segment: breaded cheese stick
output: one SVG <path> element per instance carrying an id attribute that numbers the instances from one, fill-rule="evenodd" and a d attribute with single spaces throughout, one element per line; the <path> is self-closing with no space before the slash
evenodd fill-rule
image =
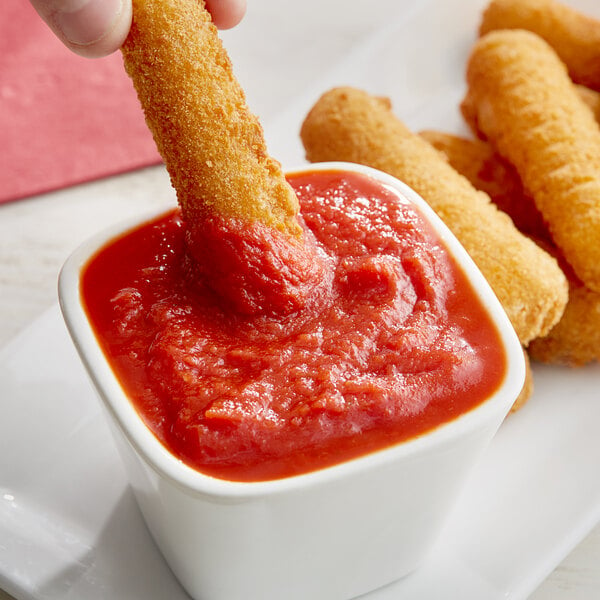
<path id="1" fill-rule="evenodd" d="M 324 94 L 313 107 L 303 123 L 301 135 L 309 161 L 342 160 L 365 164 L 387 172 L 405 182 L 425 199 L 454 233 L 482 271 L 504 307 L 521 341 L 525 345 L 531 340 L 547 333 L 560 317 L 567 300 L 567 283 L 555 260 L 518 232 L 510 218 L 495 207 L 485 193 L 476 191 L 467 179 L 458 174 L 430 144 L 411 132 L 393 115 L 389 102 L 352 88 L 336 88 Z"/>
<path id="2" fill-rule="evenodd" d="M 553 0 L 492 0 L 484 12 L 479 34 L 483 35 L 493 30 L 506 29 L 523 29 L 531 31 L 543 38 L 551 46 L 566 65 L 573 81 L 595 89 L 600 89 L 600 21 Z"/>
<path id="3" fill-rule="evenodd" d="M 489 33 L 477 41 L 470 57 L 467 70 L 468 93 L 462 106 L 464 116 L 474 129 L 489 139 L 499 153 L 515 167 L 527 191 L 533 198 L 547 225 L 554 241 L 579 278 L 591 289 L 600 291 L 600 129 L 591 112 L 579 97 L 562 64 L 554 52 L 541 38 L 527 31 L 504 30 Z"/>
<path id="4" fill-rule="evenodd" d="M 475 188 L 488 194 L 496 206 L 509 215 L 518 229 L 523 233 L 538 239 L 551 240 L 544 221 L 533 200 L 524 190 L 520 179 L 513 166 L 504 160 L 489 143 L 478 139 L 471 139 L 439 131 L 425 130 L 418 134 L 443 154 L 454 169 L 469 180 Z"/>
<path id="5" fill-rule="evenodd" d="M 477 188 L 488 193 L 494 202 L 510 216 L 521 231 L 530 235 L 553 255 L 559 255 L 558 249 L 553 247 L 549 234 L 539 216 L 532 199 L 524 192 L 519 177 L 512 167 L 498 155 L 488 143 L 480 140 L 472 140 L 436 131 L 427 131 L 420 134 L 445 155 L 451 165 Z M 528 351 L 533 359 L 542 362 L 576 366 L 600 360 L 600 294 L 587 288 L 573 276 L 567 266 L 567 276 L 569 280 L 569 299 L 561 319 L 546 336 L 533 340 L 528 347 Z"/>
<path id="6" fill-rule="evenodd" d="M 210 214 L 256 221 L 281 231 L 296 235 L 301 231 L 296 218 L 299 209 L 296 196 L 286 181 L 278 163 L 268 155 L 262 129 L 257 119 L 247 108 L 244 92 L 232 73 L 232 66 L 202 0 L 133 0 L 133 21 L 130 33 L 122 49 L 126 71 L 132 79 L 145 114 L 146 120 L 169 172 L 186 220 L 192 222 Z"/>

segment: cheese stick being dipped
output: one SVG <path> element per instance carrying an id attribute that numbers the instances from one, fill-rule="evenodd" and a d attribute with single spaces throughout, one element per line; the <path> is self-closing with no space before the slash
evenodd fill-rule
<path id="1" fill-rule="evenodd" d="M 298 204 L 295 195 L 283 176 L 279 164 L 268 155 L 259 121 L 249 111 L 242 88 L 233 75 L 231 64 L 209 14 L 201 0 L 134 0 L 131 31 L 122 49 L 126 69 L 133 82 L 145 113 L 146 120 L 168 169 L 185 216 L 192 221 L 198 216 L 213 213 L 235 217 L 253 219 L 296 235 L 300 232 L 297 220 Z"/>
<path id="2" fill-rule="evenodd" d="M 541 38 L 527 31 L 504 30 L 489 33 L 477 42 L 470 57 L 467 70 L 468 91 L 462 106 L 463 113 L 473 130 L 489 140 L 498 152 L 515 167 L 527 192 L 532 196 L 548 227 L 553 240 L 580 280 L 592 290 L 600 291 L 600 129 L 591 112 L 578 95 L 562 63 L 555 53 Z"/>
<path id="3" fill-rule="evenodd" d="M 492 0 L 484 12 L 479 33 L 483 35 L 493 30 L 508 29 L 524 29 L 535 33 L 544 39 L 551 46 L 566 65 L 573 81 L 600 91 L 600 21 L 553 0 Z"/>
<path id="4" fill-rule="evenodd" d="M 554 247 L 531 197 L 526 194 L 514 169 L 496 153 L 489 143 L 479 140 L 472 140 L 437 131 L 426 131 L 419 134 L 445 155 L 452 167 L 469 179 L 476 188 L 487 192 L 495 203 L 511 217 L 520 230 L 532 236 L 554 255 L 560 255 L 558 249 Z M 600 294 L 589 289 L 574 277 L 567 265 L 565 268 L 569 282 L 569 299 L 561 319 L 546 336 L 535 339 L 528 345 L 528 352 L 533 359 L 542 362 L 576 366 L 600 360 Z"/>
<path id="5" fill-rule="evenodd" d="M 491 203 L 489 196 L 476 190 L 444 160 L 440 153 L 417 135 L 412 133 L 392 113 L 389 101 L 371 96 L 365 92 L 351 88 L 338 88 L 328 92 L 319 99 L 304 121 L 301 134 L 308 160 L 344 160 L 366 164 L 396 176 L 417 191 L 441 217 L 470 254 L 499 298 L 523 344 L 548 332 L 559 319 L 567 300 L 567 283 L 555 260 L 519 232 L 509 218 Z"/>
<path id="6" fill-rule="evenodd" d="M 299 204 L 278 163 L 268 155 L 261 126 L 247 106 L 243 90 L 233 75 L 231 64 L 202 0 L 133 0 L 133 24 L 122 49 L 126 71 L 133 81 L 150 129 L 168 170 L 180 204 L 188 235 L 188 245 L 203 278 L 222 296 L 232 302 L 237 310 L 250 314 L 262 311 L 292 312 L 315 296 L 314 284 L 321 279 L 319 263 L 305 243 L 298 217 Z M 244 240 L 237 234 L 244 229 Z M 242 289 L 244 294 L 229 292 Z"/>

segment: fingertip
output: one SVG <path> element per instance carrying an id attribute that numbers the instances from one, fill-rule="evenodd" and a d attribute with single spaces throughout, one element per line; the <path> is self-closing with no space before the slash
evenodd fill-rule
<path id="1" fill-rule="evenodd" d="M 72 51 L 81 56 L 88 58 L 100 58 L 111 54 L 120 49 L 128 35 L 131 26 L 132 18 L 132 9 L 131 0 L 123 0 L 121 7 L 115 17 L 113 22 L 101 37 L 88 43 L 79 43 L 68 39 L 64 42 Z"/>
<path id="2" fill-rule="evenodd" d="M 132 16 L 131 0 L 30 0 L 33 6 L 39 14 L 65 46 L 75 53 L 85 57 L 94 58 L 105 56 L 119 49 L 123 43 L 130 29 Z"/>
<path id="3" fill-rule="evenodd" d="M 246 0 L 206 0 L 206 6 L 211 14 L 213 21 L 218 28 L 223 30 L 235 27 L 244 17 L 246 10 Z"/>

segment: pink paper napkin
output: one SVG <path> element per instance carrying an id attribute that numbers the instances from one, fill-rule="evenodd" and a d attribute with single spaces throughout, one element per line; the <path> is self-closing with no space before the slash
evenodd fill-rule
<path id="1" fill-rule="evenodd" d="M 90 60 L 71 54 L 51 33 L 26 0 L 2 0 L 0 24 L 0 203 L 159 163 L 160 159 L 151 136 L 145 125 L 142 112 L 130 80 L 124 72 L 120 52 L 104 59 Z"/>

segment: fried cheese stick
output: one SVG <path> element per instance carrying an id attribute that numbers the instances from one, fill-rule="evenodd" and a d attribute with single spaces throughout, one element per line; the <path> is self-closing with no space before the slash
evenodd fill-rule
<path id="1" fill-rule="evenodd" d="M 566 65 L 573 81 L 595 89 L 600 89 L 600 21 L 592 18 L 553 0 L 493 0 L 484 11 L 479 33 L 483 35 L 493 30 L 506 29 L 523 29 L 531 31 L 543 38 L 556 52 Z"/>
<path id="2" fill-rule="evenodd" d="M 463 114 L 474 130 L 490 141 L 497 151 L 515 167 L 527 191 L 533 198 L 547 225 L 554 242 L 581 281 L 594 291 L 600 291 L 600 129 L 591 112 L 578 95 L 563 65 L 552 49 L 539 37 L 527 31 L 504 30 L 488 33 L 475 44 L 467 66 L 468 91 L 462 106 Z"/>
<path id="3" fill-rule="evenodd" d="M 342 160 L 369 165 L 395 176 L 409 185 L 426 200 L 453 232 L 477 264 L 500 300 L 523 344 L 548 332 L 559 319 L 567 300 L 567 283 L 555 260 L 519 232 L 508 216 L 498 210 L 485 193 L 475 190 L 471 184 L 454 170 L 434 148 L 417 135 L 412 133 L 392 113 L 390 102 L 353 88 L 336 88 L 324 94 L 310 111 L 302 125 L 301 136 L 309 161 Z"/>
<path id="4" fill-rule="evenodd" d="M 521 231 L 530 235 L 552 254 L 559 255 L 558 249 L 554 247 L 531 197 L 526 194 L 515 170 L 500 157 L 488 143 L 480 140 L 472 140 L 436 131 L 424 131 L 420 135 L 445 155 L 452 167 L 470 180 L 474 187 L 488 193 L 494 202 L 510 216 Z M 576 279 L 567 267 L 565 268 L 569 282 L 569 299 L 561 319 L 545 337 L 535 339 L 528 345 L 528 351 L 532 358 L 540 362 L 577 366 L 600 360 L 600 294 L 589 289 Z"/>
<path id="5" fill-rule="evenodd" d="M 255 221 L 296 236 L 301 232 L 296 217 L 299 209 L 296 196 L 286 181 L 278 163 L 268 155 L 262 129 L 257 119 L 247 108 L 244 92 L 232 73 L 232 66 L 202 0 L 133 0 L 133 24 L 122 49 L 126 71 L 132 79 L 145 114 L 146 120 L 168 170 L 185 218 L 192 223 L 205 216 L 216 215 Z"/>

